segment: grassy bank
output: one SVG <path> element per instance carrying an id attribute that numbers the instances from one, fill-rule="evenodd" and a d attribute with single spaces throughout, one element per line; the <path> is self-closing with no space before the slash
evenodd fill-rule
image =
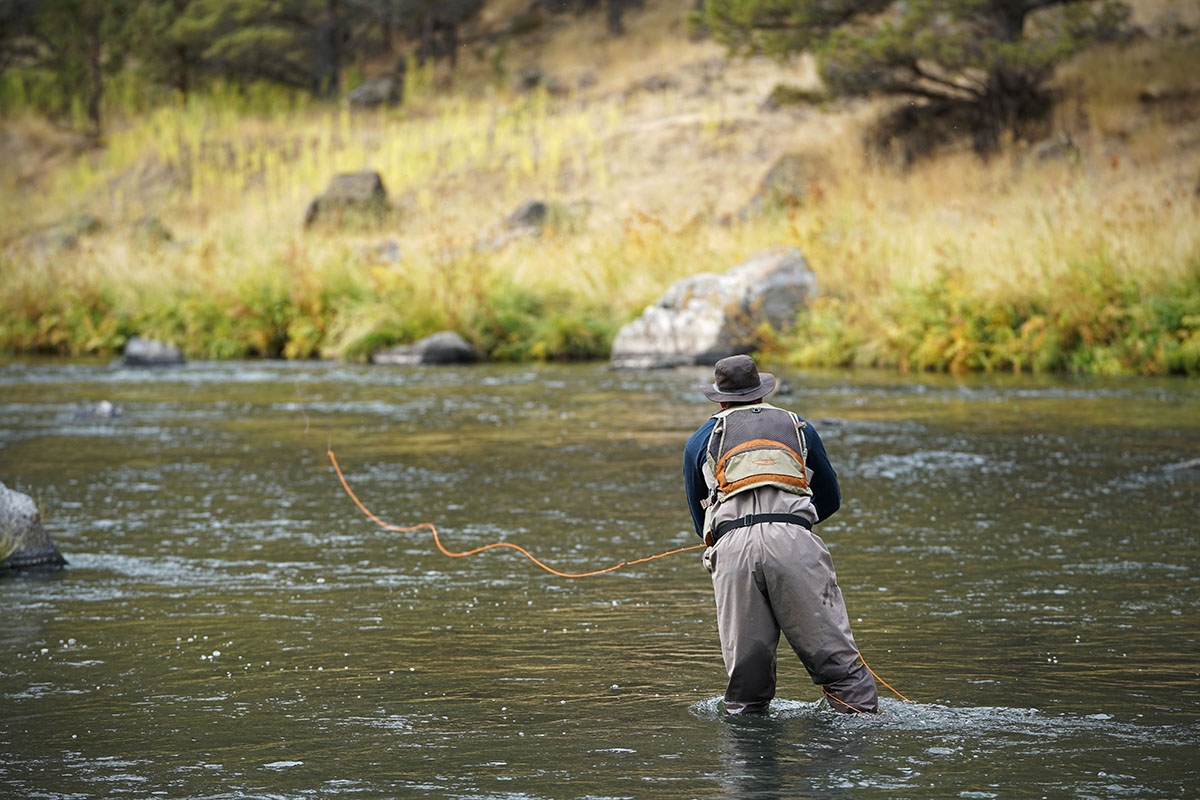
<path id="1" fill-rule="evenodd" d="M 888 366 L 943 370 L 1066 370 L 1090 373 L 1200 373 L 1200 145 L 1192 91 L 1199 90 L 1197 39 L 1145 42 L 1090 55 L 1064 73 L 1059 127 L 1071 133 L 1075 149 L 1043 161 L 1019 143 L 985 163 L 968 152 L 952 152 L 904 171 L 868 161 L 857 146 L 870 106 L 838 106 L 767 112 L 757 106 L 775 84 L 798 73 L 767 61 L 720 63 L 720 51 L 681 38 L 670 53 L 652 52 L 645 63 L 709 64 L 704 93 L 697 92 L 699 69 L 683 70 L 665 91 L 640 90 L 636 58 L 622 54 L 627 72 L 565 98 L 512 94 L 502 86 L 414 71 L 403 109 L 354 114 L 273 93 L 221 93 L 126 116 L 99 150 L 77 151 L 71 138 L 30 117 L 4 122 L 5 149 L 17 155 L 0 168 L 0 351 L 115 354 L 134 333 L 173 341 L 194 357 L 364 358 L 374 349 L 449 328 L 464 334 L 492 359 L 603 358 L 617 329 L 679 277 L 735 265 L 752 253 L 780 243 L 799 246 L 818 275 L 822 296 L 789 333 L 764 333 L 764 349 L 795 364 Z M 301 230 L 304 206 L 335 173 L 365 168 L 379 170 L 398 210 L 381 224 L 349 230 Z M 794 150 L 816 153 L 828 167 L 814 175 L 806 204 L 729 225 L 720 221 L 744 203 L 775 156 Z M 550 202 L 553 214 L 542 235 L 493 246 L 503 216 L 534 196 Z M 92 229 L 65 243 L 51 234 L 81 212 L 94 217 Z M 381 261 L 371 249 L 385 239 L 400 245 L 399 260 Z M 1138 94 L 1152 81 L 1167 102 L 1148 102 Z M 1141 70 L 1122 83 L 1118 61 Z M 147 216 L 171 230 L 168 240 Z"/>

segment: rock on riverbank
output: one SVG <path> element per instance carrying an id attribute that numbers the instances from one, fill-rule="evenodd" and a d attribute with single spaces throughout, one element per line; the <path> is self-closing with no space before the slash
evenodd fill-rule
<path id="1" fill-rule="evenodd" d="M 764 252 L 723 273 L 703 273 L 679 280 L 654 304 L 646 308 L 642 316 L 622 328 L 614 338 L 610 365 L 617 368 L 645 369 L 694 364 L 712 364 L 726 356 L 754 351 L 758 327 L 765 324 L 776 330 L 785 330 L 793 325 L 797 314 L 817 293 L 816 278 L 801 252 L 792 246 Z"/>

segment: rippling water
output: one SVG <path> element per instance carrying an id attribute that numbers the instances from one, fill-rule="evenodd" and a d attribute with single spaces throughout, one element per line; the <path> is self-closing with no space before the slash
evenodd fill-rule
<path id="1" fill-rule="evenodd" d="M 882 718 L 850 718 L 829 712 L 799 664 L 781 654 L 779 697 L 769 718 L 729 719 L 719 708 L 724 681 L 710 587 L 695 553 L 683 553 L 577 581 L 546 574 L 509 549 L 454 560 L 437 553 L 428 531 L 387 532 L 363 516 L 343 493 L 325 453 L 332 446 L 354 491 L 380 516 L 396 525 L 433 521 L 452 550 L 511 540 L 562 571 L 583 571 L 693 543 L 679 478 L 682 444 L 712 409 L 699 393 L 708 369 L 618 374 L 595 365 L 434 370 L 254 362 L 136 371 L 106 364 L 18 363 L 0 367 L 0 480 L 35 495 L 70 568 L 55 574 L 0 577 L 0 797 L 672 798 L 1179 797 L 1200 796 L 1200 620 L 1200 471 L 1180 466 L 1200 454 L 1200 386 L 1188 380 L 953 379 L 854 373 L 784 374 L 793 392 L 777 400 L 815 421 L 841 477 L 845 507 L 824 526 L 862 653 L 879 675 L 918 705 L 885 698 Z M 102 399 L 121 405 L 125 415 L 108 421 L 76 418 L 81 408 Z"/>

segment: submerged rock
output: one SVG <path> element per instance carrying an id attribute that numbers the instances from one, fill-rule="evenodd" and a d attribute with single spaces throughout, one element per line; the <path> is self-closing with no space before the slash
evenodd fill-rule
<path id="1" fill-rule="evenodd" d="M 41 524 L 40 511 L 32 498 L 25 494 L 8 488 L 0 482 L 0 569 L 20 569 L 34 567 L 59 567 L 67 563 Z"/>
<path id="2" fill-rule="evenodd" d="M 394 365 L 435 365 L 473 363 L 478 360 L 478 355 L 472 345 L 455 332 L 443 331 L 422 339 L 411 345 L 397 347 L 371 354 L 370 361 L 375 364 Z"/>
<path id="3" fill-rule="evenodd" d="M 122 363 L 127 366 L 156 366 L 184 364 L 186 360 L 180 348 L 155 340 L 134 336 L 126 343 L 122 357 Z"/>
<path id="4" fill-rule="evenodd" d="M 124 412 L 122 408 L 107 400 L 103 400 L 94 404 L 90 404 L 77 411 L 74 415 L 74 419 L 110 419 L 123 416 Z"/>
<path id="5" fill-rule="evenodd" d="M 764 324 L 776 330 L 785 330 L 793 325 L 797 314 L 817 292 L 816 278 L 799 249 L 788 247 L 761 253 L 722 274 L 703 273 L 678 281 L 653 305 L 646 308 L 642 316 L 622 328 L 614 339 L 610 365 L 616 368 L 646 369 L 695 364 L 713 364 L 724 356 L 752 352 L 757 343 L 757 330 Z"/>

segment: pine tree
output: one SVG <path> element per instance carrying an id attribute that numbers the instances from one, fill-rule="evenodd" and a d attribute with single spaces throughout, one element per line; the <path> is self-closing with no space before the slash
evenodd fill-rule
<path id="1" fill-rule="evenodd" d="M 39 104 L 52 115 L 64 116 L 75 109 L 82 111 L 88 133 L 98 138 L 102 131 L 102 103 L 108 79 L 122 67 L 129 49 L 128 20 L 138 0 L 24 0 L 10 5 L 0 17 L 7 18 L 5 33 L 0 38 L 0 47 L 4 52 L 0 64 L 21 74 L 39 87 L 36 93 Z"/>
<path id="2" fill-rule="evenodd" d="M 845 96 L 898 95 L 919 99 L 931 110 L 969 109 L 979 150 L 995 148 L 1005 130 L 1020 134 L 1025 123 L 1043 117 L 1052 101 L 1047 85 L 1056 67 L 1076 52 L 1118 31 L 1129 13 L 1126 4 L 1115 0 L 784 0 L 709 0 L 695 18 L 734 53 L 761 53 L 784 58 L 806 51 L 818 56 L 821 76 L 832 93 Z"/>

